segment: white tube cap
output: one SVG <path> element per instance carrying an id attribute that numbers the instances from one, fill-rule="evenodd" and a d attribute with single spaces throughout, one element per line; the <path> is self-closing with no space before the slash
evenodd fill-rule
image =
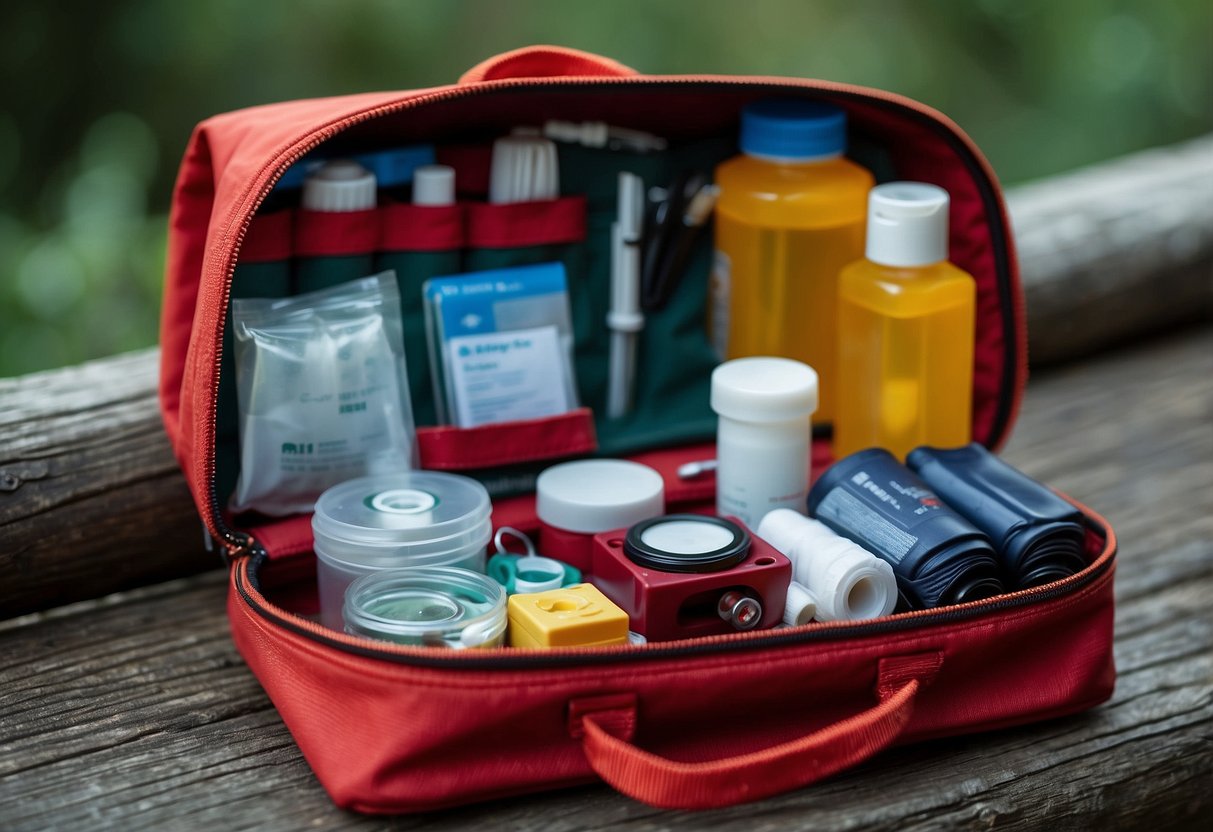
<path id="1" fill-rule="evenodd" d="M 773 357 L 749 357 L 728 361 L 716 367 L 712 374 L 710 399 L 711 407 L 719 416 L 749 422 L 779 422 L 810 417 L 818 406 L 818 377 L 816 371 L 804 363 L 790 359 Z"/>
<path id="2" fill-rule="evenodd" d="M 942 188 L 927 183 L 899 181 L 879 185 L 870 191 L 866 243 L 866 258 L 875 263 L 896 267 L 915 267 L 929 265 L 946 260 L 948 256 L 949 208 L 949 194 Z"/>
<path id="3" fill-rule="evenodd" d="M 455 172 L 452 167 L 444 165 L 425 165 L 416 168 L 413 173 L 412 194 L 412 204 L 426 206 L 443 206 L 455 204 Z"/>
<path id="4" fill-rule="evenodd" d="M 304 180 L 301 201 L 303 208 L 314 211 L 341 212 L 351 212 L 371 209 L 376 206 L 376 193 L 377 183 L 374 174 L 357 162 L 350 160 L 334 160 L 325 163 Z"/>
<path id="5" fill-rule="evenodd" d="M 648 466 L 623 460 L 586 460 L 560 464 L 544 470 L 537 479 L 537 513 L 540 520 L 550 526 L 572 532 L 593 534 L 630 526 L 634 523 L 664 514 L 664 484 L 660 474 Z"/>

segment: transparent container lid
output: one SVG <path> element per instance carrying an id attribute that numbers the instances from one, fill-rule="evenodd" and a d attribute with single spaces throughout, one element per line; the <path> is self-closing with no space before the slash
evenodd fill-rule
<path id="1" fill-rule="evenodd" d="M 439 472 L 408 471 L 396 474 L 372 476 L 348 481 L 326 490 L 316 502 L 312 525 L 318 555 L 333 560 L 377 566 L 389 565 L 384 560 L 410 559 L 413 565 L 470 552 L 486 545 L 491 534 L 491 503 L 488 493 L 480 483 L 467 477 Z"/>

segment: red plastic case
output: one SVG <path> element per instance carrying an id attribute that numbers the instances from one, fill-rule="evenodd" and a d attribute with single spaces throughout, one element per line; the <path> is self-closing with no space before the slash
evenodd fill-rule
<path id="1" fill-rule="evenodd" d="M 632 561 L 623 548 L 628 529 L 620 529 L 594 536 L 592 570 L 594 583 L 628 614 L 631 630 L 652 642 L 670 641 L 703 636 L 732 634 L 736 629 L 716 612 L 717 601 L 727 590 L 736 590 L 762 601 L 762 617 L 754 629 L 769 629 L 780 622 L 792 571 L 790 560 L 751 532 L 749 548 L 743 561 L 730 568 L 713 572 L 679 573 L 647 568 Z"/>

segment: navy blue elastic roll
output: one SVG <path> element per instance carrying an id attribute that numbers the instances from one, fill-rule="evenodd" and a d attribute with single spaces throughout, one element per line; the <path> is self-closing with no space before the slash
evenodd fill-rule
<path id="1" fill-rule="evenodd" d="M 884 449 L 870 449 L 847 456 L 826 470 L 808 494 L 808 512 L 830 528 L 888 562 L 893 567 L 903 605 L 917 609 L 968 602 L 1003 593 L 998 562 L 989 539 L 979 529 L 952 510 L 911 471 Z"/>
<path id="2" fill-rule="evenodd" d="M 907 464 L 953 508 L 990 537 L 1001 559 L 1007 583 L 1018 589 L 1037 586 L 1067 577 L 1085 567 L 1084 545 L 1085 533 L 1081 512 L 1049 489 L 1001 460 L 978 443 L 955 449 L 917 448 L 907 456 Z"/>

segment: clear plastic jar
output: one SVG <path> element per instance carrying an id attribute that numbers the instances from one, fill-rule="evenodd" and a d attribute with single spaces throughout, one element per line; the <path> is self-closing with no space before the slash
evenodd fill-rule
<path id="1" fill-rule="evenodd" d="M 366 575 L 350 584 L 346 592 L 343 613 L 346 632 L 408 645 L 459 648 L 497 647 L 503 644 L 507 624 L 506 591 L 493 579 L 469 570 L 449 567 L 419 567 L 415 568 L 381 571 Z"/>
<path id="2" fill-rule="evenodd" d="M 342 627 L 342 607 L 346 586 L 363 575 L 384 570 L 417 567 L 455 567 L 484 572 L 486 548 L 492 534 L 490 497 L 482 485 L 471 478 L 438 472 L 410 471 L 347 481 L 324 492 L 317 502 L 312 522 L 322 623 L 337 630 Z"/>

